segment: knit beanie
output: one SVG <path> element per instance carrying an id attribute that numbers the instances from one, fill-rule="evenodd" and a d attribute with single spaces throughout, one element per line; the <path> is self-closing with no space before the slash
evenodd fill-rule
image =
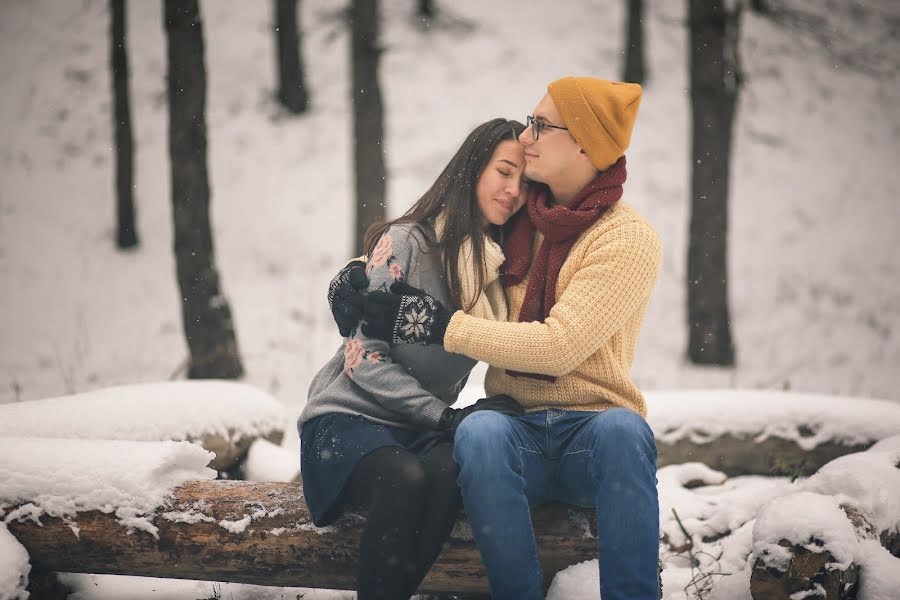
<path id="1" fill-rule="evenodd" d="M 585 77 L 565 77 L 549 84 L 547 88 L 559 111 L 565 125 L 598 170 L 604 171 L 617 161 L 625 152 L 629 145 L 642 94 L 641 88 L 638 84 L 615 82 Z"/>

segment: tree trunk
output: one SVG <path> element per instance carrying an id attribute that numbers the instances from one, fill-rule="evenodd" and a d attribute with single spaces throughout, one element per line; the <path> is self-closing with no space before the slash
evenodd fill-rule
<path id="1" fill-rule="evenodd" d="M 125 0 L 110 0 L 111 17 L 110 30 L 110 58 L 112 75 L 113 101 L 113 125 L 115 141 L 116 179 L 116 215 L 117 225 L 116 244 L 121 249 L 131 248 L 138 244 L 135 220 L 133 169 L 133 144 L 128 81 L 129 77 L 126 44 L 126 13 Z"/>
<path id="2" fill-rule="evenodd" d="M 627 10 L 625 62 L 623 81 L 640 84 L 644 83 L 646 74 L 643 27 L 643 14 L 644 4 L 643 0 L 627 0 Z"/>
<path id="3" fill-rule="evenodd" d="M 433 0 L 417 0 L 417 14 L 420 19 L 425 20 L 431 20 L 435 15 L 435 8 Z"/>
<path id="4" fill-rule="evenodd" d="M 277 57 L 279 81 L 278 100 L 292 113 L 299 114 L 307 110 L 309 102 L 301 53 L 301 39 L 298 24 L 299 0 L 276 0 L 276 19 L 275 30 L 277 41 Z"/>
<path id="5" fill-rule="evenodd" d="M 734 117 L 740 83 L 738 59 L 738 46 L 741 2 L 732 13 L 727 13 L 722 0 L 690 0 L 690 77 L 692 112 L 692 197 L 687 271 L 689 344 L 688 355 L 692 363 L 728 366 L 735 364 L 735 353 L 730 326 L 727 286 L 727 232 L 730 152 Z"/>
<path id="6" fill-rule="evenodd" d="M 229 304 L 220 290 L 219 277 L 215 267 L 213 246 L 209 215 L 210 193 L 206 160 L 207 148 L 205 116 L 206 82 L 202 25 L 197 0 L 165 0 L 165 25 L 168 57 L 169 141 L 174 229 L 174 244 L 178 281 L 182 299 L 182 314 L 184 330 L 190 352 L 188 378 L 238 378 L 243 372 Z"/>
<path id="7" fill-rule="evenodd" d="M 45 571 L 119 574 L 335 589 L 354 589 L 362 516 L 346 515 L 328 528 L 317 529 L 313 526 L 299 484 L 228 481 L 188 482 L 174 491 L 171 503 L 162 512 L 193 514 L 195 523 L 175 522 L 157 514 L 158 540 L 143 530 L 128 535 L 113 515 L 96 511 L 80 513 L 73 519 L 80 531 L 76 537 L 65 520 L 42 516 L 43 527 L 31 521 L 7 523 L 11 532 L 28 550 L 33 568 Z M 592 510 L 550 505 L 532 512 L 546 586 L 560 569 L 596 557 L 596 526 Z M 462 517 L 420 590 L 428 592 L 487 592 L 486 575 L 466 520 Z M 244 520 L 248 522 L 244 529 L 231 525 Z"/>
<path id="8" fill-rule="evenodd" d="M 378 81 L 378 71 L 381 49 L 378 44 L 379 28 L 378 0 L 353 0 L 351 10 L 352 32 L 352 95 L 354 115 L 354 159 L 356 210 L 355 223 L 355 255 L 362 254 L 363 237 L 367 228 L 374 222 L 385 218 L 385 162 L 383 142 L 383 113 L 381 93 Z"/>

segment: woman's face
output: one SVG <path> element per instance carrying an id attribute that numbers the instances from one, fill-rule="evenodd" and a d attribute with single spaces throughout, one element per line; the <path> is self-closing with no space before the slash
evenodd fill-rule
<path id="1" fill-rule="evenodd" d="M 492 156 L 478 180 L 476 191 L 476 195 L 481 215 L 487 224 L 502 225 L 518 211 L 524 202 L 524 195 L 522 191 L 522 177 L 524 166 L 524 148 L 518 141 L 507 140 L 500 143 L 495 149 Z"/>

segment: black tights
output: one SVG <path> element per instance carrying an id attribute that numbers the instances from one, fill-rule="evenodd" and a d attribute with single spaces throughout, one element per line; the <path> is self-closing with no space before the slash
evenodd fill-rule
<path id="1" fill-rule="evenodd" d="M 345 502 L 368 507 L 368 516 L 361 538 L 357 588 L 357 600 L 407 600 L 416 590 L 437 557 L 455 522 L 461 503 L 457 482 L 457 467 L 452 457 L 452 444 L 443 443 L 435 446 L 421 458 L 399 447 L 384 447 L 371 452 L 358 463 L 345 489 Z"/>

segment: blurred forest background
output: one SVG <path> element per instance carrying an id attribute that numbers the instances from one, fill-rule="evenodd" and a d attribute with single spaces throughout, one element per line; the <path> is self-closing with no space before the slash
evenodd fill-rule
<path id="1" fill-rule="evenodd" d="M 630 151 L 625 197 L 659 229 L 665 246 L 664 268 L 645 323 L 633 373 L 646 389 L 721 387 L 788 389 L 900 400 L 900 251 L 900 169 L 900 4 L 890 0 L 618 1 L 578 0 L 556 4 L 505 1 L 313 0 L 165 2 L 4 0 L 0 29 L 0 131 L 0 366 L 0 403 L 58 395 L 123 383 L 184 378 L 242 378 L 273 393 L 292 410 L 302 409 L 309 380 L 341 343 L 325 303 L 326 282 L 359 247 L 361 232 L 375 219 L 399 215 L 423 193 L 473 126 L 496 115 L 524 120 L 552 80 L 567 74 L 641 82 L 645 94 Z"/>

